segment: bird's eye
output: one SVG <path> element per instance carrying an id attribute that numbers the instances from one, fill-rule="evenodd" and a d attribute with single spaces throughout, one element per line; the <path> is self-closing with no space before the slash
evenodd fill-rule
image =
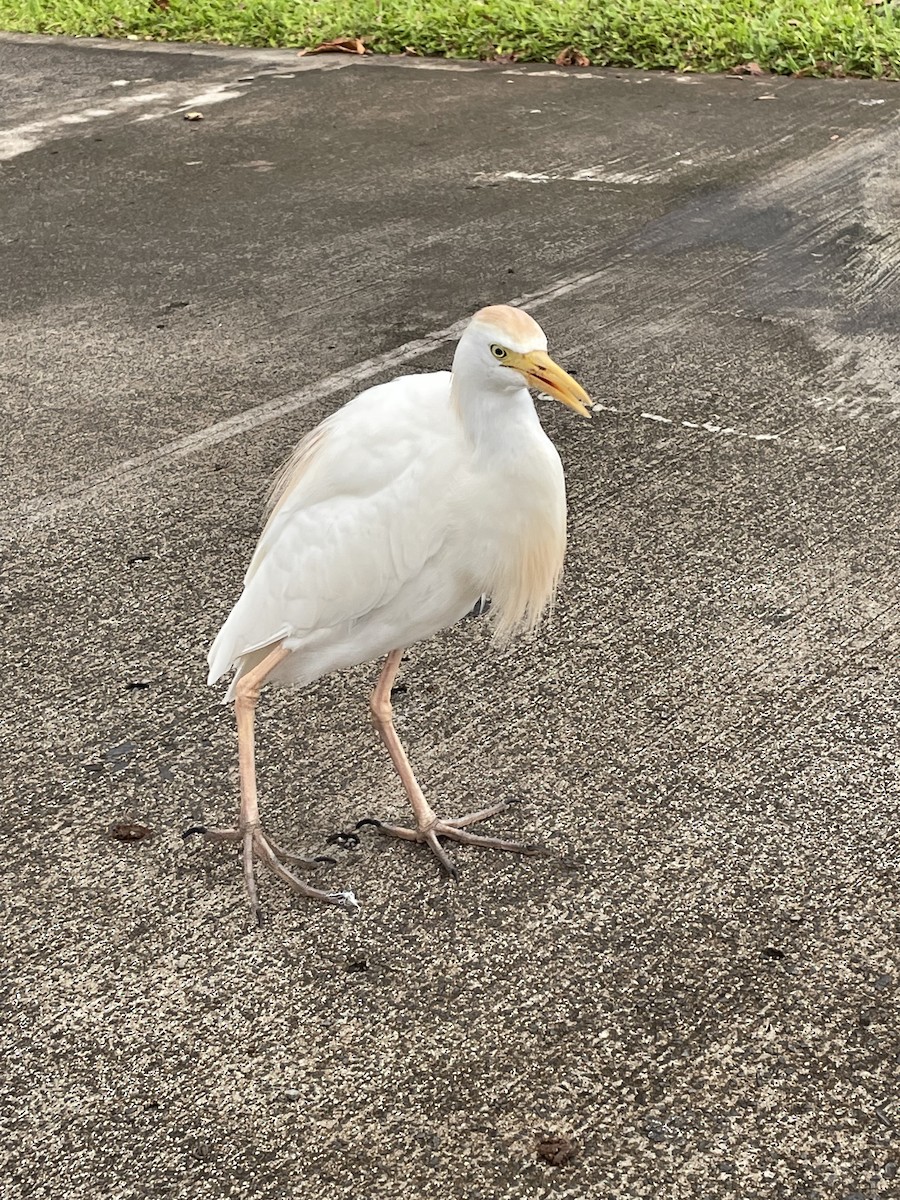
<path id="1" fill-rule="evenodd" d="M 501 360 L 505 358 L 508 352 L 501 346 L 493 343 L 490 348 L 492 354 L 496 359 Z"/>

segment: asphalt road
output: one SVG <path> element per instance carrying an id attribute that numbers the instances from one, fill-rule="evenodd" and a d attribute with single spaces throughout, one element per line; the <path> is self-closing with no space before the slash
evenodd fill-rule
<path id="1" fill-rule="evenodd" d="M 6 973 L 1 1096 L 4 1196 L 465 1200 L 521 1197 L 838 1200 L 900 1195 L 897 720 L 900 217 L 900 88 L 875 82 L 744 79 L 346 59 L 9 38 L 0 40 L 0 319 L 5 493 L 2 668 Z M 449 364 L 456 325 L 484 302 L 525 301 L 599 405 L 591 425 L 545 403 L 540 410 L 567 466 L 572 544 L 556 621 L 533 642 L 493 651 L 485 622 L 472 621 L 410 652 L 397 721 L 433 803 L 446 815 L 514 794 L 524 803 L 491 828 L 551 847 L 551 857 L 524 861 L 460 850 L 461 883 L 450 885 L 424 850 L 369 837 L 319 878 L 358 894 L 359 917 L 305 903 L 262 876 L 267 927 L 252 930 L 235 855 L 180 839 L 188 823 L 230 821 L 237 805 L 232 717 L 204 683 L 204 651 L 238 593 L 269 475 L 302 433 L 365 383 Z M 279 841 L 322 854 L 329 834 L 367 815 L 401 818 L 405 801 L 367 722 L 371 666 L 326 679 L 306 694 L 270 693 L 260 709 L 263 818 Z M 554 1167 L 536 1151 L 545 1134 L 573 1140 L 576 1156 Z M 122 844 L 106 831 L 126 819 L 153 827 L 151 839 Z"/>

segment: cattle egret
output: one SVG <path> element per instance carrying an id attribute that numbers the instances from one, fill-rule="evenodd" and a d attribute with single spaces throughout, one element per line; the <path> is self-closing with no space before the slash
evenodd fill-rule
<path id="1" fill-rule="evenodd" d="M 405 647 L 459 621 L 488 597 L 497 638 L 534 628 L 552 600 L 561 575 L 566 537 L 565 481 L 559 455 L 541 427 L 528 386 L 556 398 L 582 416 L 590 416 L 586 391 L 548 356 L 545 334 L 528 314 L 510 306 L 491 306 L 477 312 L 459 339 L 450 371 L 405 376 L 364 391 L 304 437 L 275 479 L 266 524 L 246 574 L 243 592 L 209 651 L 209 684 L 236 667 L 226 700 L 235 699 L 240 771 L 240 814 L 235 829 L 193 829 L 213 842 L 241 842 L 244 876 L 254 916 L 261 918 L 253 867 L 257 858 L 301 895 L 355 910 L 353 893 L 321 891 L 302 882 L 287 865 L 315 865 L 281 850 L 260 825 L 254 758 L 254 714 L 261 687 L 268 682 L 306 686 L 327 673 L 387 655 L 371 699 L 372 719 L 413 807 L 414 829 L 371 821 L 384 834 L 428 845 L 448 872 L 456 871 L 440 840 L 527 854 L 538 848 L 471 833 L 469 827 L 506 809 L 506 801 L 459 818 L 440 818 L 425 799 L 392 723 L 391 690 Z"/>

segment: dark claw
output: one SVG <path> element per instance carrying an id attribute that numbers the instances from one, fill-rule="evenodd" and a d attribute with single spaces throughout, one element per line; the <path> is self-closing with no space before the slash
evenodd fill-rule
<path id="1" fill-rule="evenodd" d="M 372 826 L 378 829 L 382 828 L 383 824 L 380 820 L 372 818 L 366 818 L 358 821 L 354 828 L 357 830 L 366 826 Z"/>
<path id="2" fill-rule="evenodd" d="M 459 883 L 459 871 L 456 865 L 452 865 L 448 870 L 445 866 L 444 870 L 452 882 Z"/>
<path id="3" fill-rule="evenodd" d="M 331 865 L 337 865 L 337 860 L 329 856 L 315 856 L 314 861 L 320 863 Z"/>
<path id="4" fill-rule="evenodd" d="M 360 840 L 354 832 L 350 831 L 340 831 L 325 838 L 326 844 L 338 846 L 341 850 L 352 850 L 358 846 Z"/>
<path id="5" fill-rule="evenodd" d="M 482 595 L 476 602 L 468 615 L 473 618 L 479 617 L 487 613 L 491 607 L 491 598 L 486 595 Z"/>
<path id="6" fill-rule="evenodd" d="M 182 832 L 182 836 L 184 840 L 193 835 L 205 835 L 207 831 L 205 827 L 198 825 L 190 827 Z"/>

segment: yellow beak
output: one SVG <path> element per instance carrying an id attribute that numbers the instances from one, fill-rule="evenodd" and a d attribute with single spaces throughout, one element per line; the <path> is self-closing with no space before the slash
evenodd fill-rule
<path id="1" fill-rule="evenodd" d="M 583 417 L 590 417 L 590 398 L 581 386 L 567 373 L 553 361 L 547 353 L 540 351 L 533 351 L 526 354 L 508 353 L 506 364 L 521 372 L 530 386 L 557 399 Z"/>

